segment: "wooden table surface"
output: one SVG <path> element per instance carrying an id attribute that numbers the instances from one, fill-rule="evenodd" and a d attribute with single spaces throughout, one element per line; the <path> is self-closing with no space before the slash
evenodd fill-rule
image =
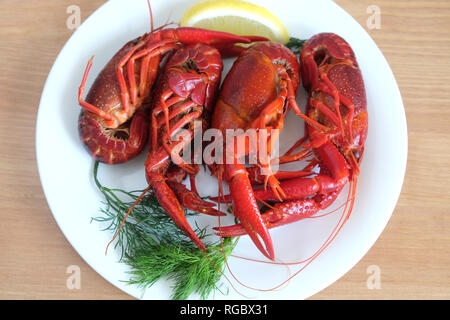
<path id="1" fill-rule="evenodd" d="M 394 213 L 382 235 L 363 259 L 343 277 L 310 299 L 450 299 L 450 154 L 448 146 L 450 139 L 450 0 L 437 1 L 339 0 L 338 4 L 351 14 L 371 35 L 387 58 L 399 84 L 406 110 L 409 135 L 409 149 L 407 171 L 401 195 Z M 82 22 L 105 1 L 98 0 L 2 0 L 0 8 L 0 206 L 1 215 L 0 230 L 0 299 L 134 299 L 109 283 L 87 265 L 67 241 L 58 227 L 49 209 L 40 184 L 35 155 L 35 124 L 39 101 L 46 77 L 59 51 L 73 32 L 66 27 L 67 9 L 70 5 L 80 6 Z M 81 289 L 67 289 L 68 266 L 79 266 L 81 273 Z M 372 4 L 381 9 L 381 29 L 369 29 L 367 23 L 371 13 L 366 10 Z M 370 289 L 367 284 L 373 268 L 379 271 L 381 287 Z M 391 155 L 386 154 L 386 166 Z"/>

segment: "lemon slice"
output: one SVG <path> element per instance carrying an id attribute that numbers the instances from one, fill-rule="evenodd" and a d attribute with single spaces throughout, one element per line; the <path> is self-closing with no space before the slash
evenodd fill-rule
<path id="1" fill-rule="evenodd" d="M 285 27 L 281 21 L 276 16 L 266 9 L 260 6 L 247 2 L 235 0 L 216 0 L 197 3 L 186 11 L 180 22 L 180 26 L 191 27 L 195 27 L 218 31 L 228 32 L 238 35 L 260 36 L 265 37 L 271 40 L 285 44 L 289 41 L 289 36 Z"/>

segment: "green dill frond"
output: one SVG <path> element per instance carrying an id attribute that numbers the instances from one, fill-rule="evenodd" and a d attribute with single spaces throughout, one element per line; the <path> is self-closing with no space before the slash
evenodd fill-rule
<path id="1" fill-rule="evenodd" d="M 145 289 L 151 286 L 161 279 L 166 278 L 174 282 L 172 299 L 187 299 L 191 293 L 198 293 L 202 299 L 206 299 L 215 289 L 219 289 L 217 285 L 222 275 L 225 265 L 225 260 L 231 253 L 237 242 L 238 238 L 224 238 L 222 242 L 209 243 L 205 240 L 209 235 L 206 228 L 197 227 L 193 229 L 208 249 L 208 253 L 204 253 L 198 249 L 186 235 L 177 227 L 159 204 L 150 190 L 133 209 L 131 214 L 124 223 L 115 241 L 114 248 L 118 248 L 121 252 L 120 261 L 131 267 L 130 279 L 125 282 Z M 145 190 L 138 190 L 129 192 L 119 189 L 111 189 L 101 185 L 98 179 L 99 161 L 94 163 L 94 180 L 99 190 L 104 196 L 103 206 L 100 210 L 101 216 L 92 218 L 92 220 L 105 225 L 104 230 L 116 234 L 129 209 Z M 186 210 L 186 216 L 196 216 L 197 213 Z"/>
<path id="2" fill-rule="evenodd" d="M 285 46 L 295 53 L 297 55 L 298 53 L 299 55 L 301 51 L 303 46 L 306 41 L 307 40 L 301 40 L 297 38 L 291 37 L 290 37 L 289 41 Z"/>

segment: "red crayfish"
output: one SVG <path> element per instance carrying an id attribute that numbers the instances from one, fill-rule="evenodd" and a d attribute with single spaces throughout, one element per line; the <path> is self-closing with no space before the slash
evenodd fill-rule
<path id="1" fill-rule="evenodd" d="M 214 203 L 203 201 L 196 192 L 189 190 L 183 185 L 182 181 L 188 172 L 193 178 L 198 171 L 196 166 L 185 162 L 179 157 L 174 157 L 191 144 L 194 137 L 194 120 L 202 120 L 202 131 L 208 128 L 213 105 L 217 96 L 223 67 L 221 55 L 217 49 L 203 44 L 197 44 L 178 48 L 168 62 L 165 70 L 154 91 L 151 127 L 152 132 L 148 156 L 145 164 L 147 181 L 154 191 L 158 201 L 177 226 L 202 250 L 206 252 L 206 248 L 188 224 L 183 207 L 202 213 L 212 215 L 224 215 L 212 207 Z M 183 139 L 177 140 L 176 136 L 182 130 L 188 134 Z M 177 163 L 173 163 L 173 159 L 179 159 Z M 196 186 L 192 182 L 190 186 Z"/>
<path id="2" fill-rule="evenodd" d="M 224 198 L 228 202 L 233 201 L 235 214 L 240 221 L 238 225 L 216 228 L 218 235 L 227 237 L 249 234 L 263 254 L 273 259 L 270 236 L 267 229 L 293 222 L 308 217 L 329 206 L 337 197 L 347 182 L 351 182 L 345 211 L 347 207 L 346 220 L 352 211 L 355 196 L 356 184 L 368 129 L 368 121 L 365 90 L 362 76 L 353 51 L 348 43 L 336 34 L 322 33 L 314 36 L 305 43 L 300 54 L 300 61 L 302 82 L 309 95 L 305 115 L 296 108 L 292 109 L 305 120 L 305 137 L 299 140 L 282 159 L 294 160 L 302 158 L 313 151 L 314 157 L 306 168 L 296 173 L 279 172 L 274 175 L 281 180 L 276 188 L 258 188 L 253 190 L 246 172 L 243 167 L 233 166 L 226 167 L 227 179 L 230 183 L 231 195 Z M 226 100 L 221 99 L 215 114 L 219 114 L 223 108 L 232 110 L 229 104 L 224 104 L 223 101 L 246 101 L 238 106 L 245 113 L 255 110 L 254 106 L 260 95 L 246 95 L 244 99 L 231 93 Z M 270 209 L 260 215 L 255 200 L 274 203 Z M 241 85 L 252 91 L 252 78 L 242 77 Z M 271 82 L 272 76 L 266 76 L 273 87 L 272 92 L 280 92 L 279 84 Z M 260 114 L 265 121 L 275 119 L 274 115 L 263 112 Z M 234 127 L 242 122 L 241 117 L 235 121 L 232 117 L 229 126 Z M 267 251 L 263 248 L 255 234 L 260 235 L 266 245 Z M 290 154 L 300 145 L 306 149 L 294 155 Z M 263 68 L 262 64 L 252 65 L 251 71 Z M 320 173 L 315 173 L 311 170 L 317 165 Z M 221 96 L 227 94 L 225 84 Z M 252 173 L 250 177 L 259 177 L 260 175 Z M 283 202 L 280 202 L 280 189 L 282 193 Z M 247 74 L 251 73 L 249 68 Z"/>
<path id="3" fill-rule="evenodd" d="M 275 42 L 259 42 L 242 52 L 225 78 L 214 112 L 211 126 L 220 130 L 226 135 L 226 130 L 233 129 L 255 129 L 257 133 L 257 140 L 267 143 L 266 153 L 257 158 L 257 168 L 265 171 L 264 183 L 269 185 L 272 193 L 280 200 L 286 196 L 278 180 L 271 170 L 270 161 L 264 160 L 269 157 L 274 143 L 278 137 L 278 133 L 283 127 L 285 115 L 291 106 L 298 108 L 295 102 L 295 97 L 299 82 L 299 66 L 295 55 L 283 45 Z M 274 256 L 273 244 L 264 221 L 264 215 L 261 215 L 249 176 L 248 172 L 235 150 L 233 145 L 224 145 L 225 159 L 224 164 L 215 165 L 212 170 L 218 178 L 220 184 L 223 179 L 229 184 L 234 215 L 240 221 L 240 225 L 251 238 L 260 251 L 272 260 Z M 228 236 L 233 235 L 219 227 L 219 235 Z M 244 153 L 248 154 L 250 146 L 247 142 Z M 259 134 L 266 131 L 266 137 Z M 231 153 L 235 155 L 229 162 Z"/>

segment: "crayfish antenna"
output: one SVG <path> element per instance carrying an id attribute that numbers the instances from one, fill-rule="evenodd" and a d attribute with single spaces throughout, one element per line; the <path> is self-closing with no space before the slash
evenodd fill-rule
<path id="1" fill-rule="evenodd" d="M 135 206 L 141 202 L 144 195 L 150 190 L 150 186 L 148 186 L 140 195 L 129 209 L 122 221 L 120 226 L 119 227 L 119 228 L 114 236 L 107 245 L 105 249 L 105 256 L 107 253 L 108 249 L 110 245 L 116 238 L 119 234 L 127 218 L 130 214 Z"/>
<path id="2" fill-rule="evenodd" d="M 151 33 L 155 32 L 154 31 L 154 27 L 153 16 L 151 7 L 150 0 L 147 0 L 147 2 L 149 10 L 150 19 Z"/>

